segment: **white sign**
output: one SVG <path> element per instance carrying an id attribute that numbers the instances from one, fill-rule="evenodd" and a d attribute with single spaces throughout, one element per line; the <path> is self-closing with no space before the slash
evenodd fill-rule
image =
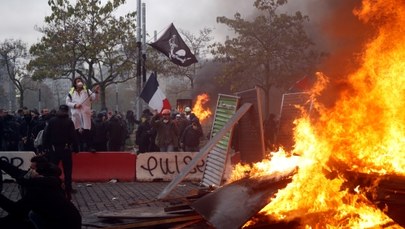
<path id="1" fill-rule="evenodd" d="M 151 181 L 158 180 L 169 181 L 176 177 L 186 165 L 190 163 L 194 156 L 198 152 L 154 152 L 150 153 L 144 153 L 137 155 L 136 164 L 136 180 L 143 181 Z M 192 181 L 201 181 L 204 170 L 205 164 L 205 159 L 204 159 L 197 163 L 196 167 L 190 171 L 190 173 L 186 176 L 184 180 Z"/>
<path id="2" fill-rule="evenodd" d="M 33 156 L 35 156 L 35 153 L 31 151 L 0 151 L 0 160 L 2 160 L 8 162 L 17 167 L 20 169 L 27 170 L 30 168 L 31 163 L 30 161 Z M 10 179 L 14 179 L 7 174 L 6 174 L 2 171 L 4 180 Z"/>

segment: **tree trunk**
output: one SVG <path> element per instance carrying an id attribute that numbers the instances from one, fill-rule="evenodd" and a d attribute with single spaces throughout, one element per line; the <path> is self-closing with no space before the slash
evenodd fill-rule
<path id="1" fill-rule="evenodd" d="M 100 85 L 100 98 L 101 110 L 105 110 L 107 108 L 106 105 L 106 92 L 105 88 L 106 89 L 104 85 Z"/>
<path id="2" fill-rule="evenodd" d="M 267 118 L 270 113 L 270 91 L 272 87 L 271 80 L 272 74 L 270 70 L 270 62 L 269 64 L 265 66 L 265 83 L 263 88 L 265 92 L 265 100 L 264 107 L 265 115 L 265 119 L 267 119 Z"/>
<path id="3" fill-rule="evenodd" d="M 19 108 L 21 108 L 25 105 L 23 104 L 24 102 L 24 91 L 22 90 L 20 90 L 19 106 Z"/>

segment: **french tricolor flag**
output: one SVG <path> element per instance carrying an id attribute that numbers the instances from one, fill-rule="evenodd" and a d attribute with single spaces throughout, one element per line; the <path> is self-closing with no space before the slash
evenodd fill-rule
<path id="1" fill-rule="evenodd" d="M 141 98 L 147 103 L 148 103 L 149 107 L 160 112 L 164 109 L 171 109 L 171 105 L 166 97 L 163 93 L 159 86 L 156 75 L 152 73 L 149 78 L 140 95 L 140 99 Z"/>

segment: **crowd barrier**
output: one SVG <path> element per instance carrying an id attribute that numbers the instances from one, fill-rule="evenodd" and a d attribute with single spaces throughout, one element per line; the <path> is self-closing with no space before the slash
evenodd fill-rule
<path id="1" fill-rule="evenodd" d="M 101 182 L 113 180 L 115 179 L 119 181 L 136 181 L 136 154 L 132 152 L 98 152 L 94 153 L 88 152 L 81 152 L 73 154 L 73 174 L 72 174 L 74 182 Z"/>
<path id="2" fill-rule="evenodd" d="M 73 172 L 72 177 L 74 182 L 105 182 L 113 180 L 122 181 L 153 181 L 158 180 L 169 181 L 179 174 L 183 167 L 190 163 L 196 152 L 170 152 L 166 153 L 154 152 L 137 155 L 133 152 L 80 152 L 78 153 L 73 153 Z M 30 158 L 35 155 L 34 152 L 23 151 L 13 152 L 8 152 L 0 151 L 0 159 L 7 161 L 20 168 L 27 170 L 30 165 Z M 203 158 L 184 180 L 192 180 L 196 181 L 201 179 L 205 165 L 205 158 Z M 238 158 L 231 158 L 232 164 L 237 163 L 233 161 Z M 5 179 L 9 178 L 6 174 Z"/>

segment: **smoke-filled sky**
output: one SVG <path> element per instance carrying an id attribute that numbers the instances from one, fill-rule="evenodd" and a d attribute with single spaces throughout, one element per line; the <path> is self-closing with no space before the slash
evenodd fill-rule
<path id="1" fill-rule="evenodd" d="M 232 17 L 237 11 L 250 12 L 253 8 L 253 2 L 246 0 L 201 0 L 197 1 L 183 0 L 142 0 L 146 5 L 146 27 L 151 40 L 154 32 L 162 32 L 173 22 L 178 29 L 187 31 L 197 34 L 197 32 L 205 27 L 213 28 L 215 37 L 219 40 L 224 39 L 226 33 L 229 33 L 225 27 L 216 23 L 216 16 L 225 16 Z M 39 41 L 41 34 L 34 29 L 35 26 L 44 26 L 44 16 L 50 15 L 51 11 L 46 0 L 0 0 L 0 14 L 2 19 L 0 22 L 0 41 L 10 38 L 16 39 L 20 39 L 29 44 Z M 127 0 L 127 3 L 119 8 L 118 14 L 123 14 L 132 11 L 136 11 L 136 4 L 137 0 Z"/>
<path id="2" fill-rule="evenodd" d="M 339 61 L 332 57 L 333 63 L 325 63 L 331 66 L 341 66 L 350 59 L 354 52 L 358 52 L 367 34 L 363 26 L 352 13 L 353 9 L 360 5 L 361 0 L 290 0 L 287 5 L 281 11 L 293 12 L 300 10 L 311 19 L 307 26 L 308 34 L 316 44 L 317 49 L 327 52 L 333 57 L 338 57 Z M 216 23 L 216 17 L 221 16 L 233 17 L 236 12 L 240 12 L 244 18 L 251 18 L 254 13 L 253 0 L 198 0 L 194 1 L 186 0 L 142 0 L 146 5 L 146 26 L 149 36 L 146 41 L 151 41 L 155 30 L 159 35 L 173 22 L 178 29 L 197 34 L 199 30 L 208 27 L 213 29 L 213 36 L 215 41 L 223 41 L 226 35 L 232 35 L 231 31 L 223 25 Z M 0 23 L 0 42 L 10 38 L 22 40 L 30 45 L 40 40 L 41 34 L 34 29 L 35 26 L 43 26 L 45 16 L 51 12 L 46 0 L 0 0 L 0 14 L 2 19 Z M 136 11 L 136 0 L 127 0 L 126 4 L 120 8 L 118 14 L 123 14 L 132 11 Z M 343 62 L 336 65 L 336 61 Z"/>
<path id="3" fill-rule="evenodd" d="M 253 12 L 253 0 L 200 0 L 196 1 L 184 0 L 142 0 L 146 5 L 146 25 L 148 33 L 152 36 L 154 31 L 162 32 L 172 21 L 177 28 L 194 33 L 196 33 L 205 27 L 213 28 L 215 40 L 223 40 L 227 34 L 232 34 L 225 26 L 216 23 L 216 16 L 223 16 L 232 17 L 236 12 L 240 12 L 244 18 L 248 18 L 252 16 Z M 27 43 L 31 44 L 39 40 L 41 34 L 34 29 L 35 26 L 44 26 L 44 17 L 50 14 L 51 11 L 46 0 L 0 0 L 0 14 L 2 19 L 0 22 L 0 42 L 8 38 L 21 39 Z M 287 9 L 293 11 L 300 10 L 305 14 L 309 15 L 311 19 L 311 26 L 315 26 L 312 31 L 322 28 L 328 20 L 335 16 L 343 20 L 348 19 L 347 15 L 351 13 L 350 7 L 353 7 L 354 2 L 359 2 L 359 0 L 342 1 L 338 0 L 290 0 Z M 127 3 L 119 9 L 119 15 L 131 11 L 136 11 L 136 0 L 127 0 Z M 333 14 L 334 10 L 338 10 L 345 4 L 348 11 L 339 16 Z"/>

